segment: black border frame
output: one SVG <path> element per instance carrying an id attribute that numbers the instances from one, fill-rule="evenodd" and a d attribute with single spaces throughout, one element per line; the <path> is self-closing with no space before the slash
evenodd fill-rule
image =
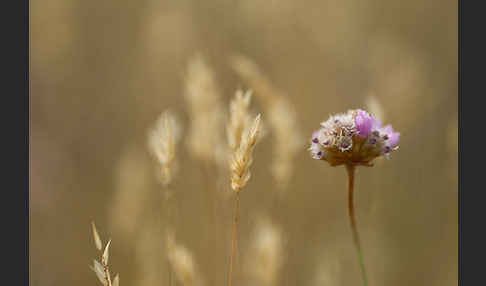
<path id="1" fill-rule="evenodd" d="M 2 231 L 2 246 L 5 251 L 1 254 L 7 254 L 2 259 L 5 265 L 2 280 L 5 285 L 29 285 L 29 188 L 30 184 L 29 175 L 29 151 L 30 131 L 29 116 L 30 112 L 29 99 L 30 90 L 29 75 L 29 61 L 30 57 L 29 50 L 29 0 L 6 2 L 3 10 L 2 25 L 4 38 L 2 42 L 3 56 L 2 67 L 4 72 L 2 76 L 3 106 L 4 112 L 0 113 L 3 130 L 2 143 L 2 163 L 3 167 L 2 178 L 2 206 L 0 212 Z"/>
<path id="2" fill-rule="evenodd" d="M 484 109 L 480 101 L 483 96 L 484 68 L 486 61 L 483 55 L 486 49 L 486 45 L 482 41 L 485 15 L 482 15 L 484 11 L 477 1 L 469 1 L 464 5 L 466 1 L 460 0 L 458 4 L 458 126 L 459 151 L 458 156 L 459 167 L 458 172 L 459 185 L 458 196 L 458 275 L 459 285 L 485 285 L 484 279 L 486 250 L 486 237 L 483 225 L 485 194 L 483 178 L 484 162 L 482 149 L 482 130 Z M 465 136 L 468 132 L 471 136 Z"/>

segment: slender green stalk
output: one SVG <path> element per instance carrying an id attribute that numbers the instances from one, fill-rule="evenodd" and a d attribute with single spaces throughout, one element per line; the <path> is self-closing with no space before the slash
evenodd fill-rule
<path id="1" fill-rule="evenodd" d="M 354 211 L 353 197 L 354 189 L 354 184 L 355 166 L 347 163 L 346 167 L 348 175 L 347 185 L 348 191 L 348 211 L 353 237 L 353 241 L 355 245 L 357 253 L 358 258 L 358 262 L 360 266 L 364 286 L 368 285 L 365 269 L 362 252 L 357 228 L 356 223 Z"/>

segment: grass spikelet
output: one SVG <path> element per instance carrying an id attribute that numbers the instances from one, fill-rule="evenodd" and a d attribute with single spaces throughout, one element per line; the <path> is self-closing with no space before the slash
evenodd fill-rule
<path id="1" fill-rule="evenodd" d="M 111 243 L 111 240 L 109 240 L 105 247 L 105 249 L 102 256 L 102 262 L 104 265 L 108 265 L 109 253 L 109 247 Z"/>
<path id="2" fill-rule="evenodd" d="M 181 129 L 174 114 L 169 111 L 163 111 L 157 120 L 154 127 L 150 131 L 148 141 L 150 150 L 160 164 L 161 170 L 160 178 L 163 185 L 167 185 L 171 183 L 175 173 L 175 165 L 176 149 L 177 143 L 180 139 Z"/>
<path id="3" fill-rule="evenodd" d="M 228 143 L 231 151 L 234 152 L 239 147 L 243 132 L 250 125 L 251 119 L 248 111 L 251 99 L 252 91 L 248 91 L 244 92 L 241 90 L 237 90 L 234 99 L 230 103 L 230 118 L 229 123 L 227 127 L 227 131 Z"/>
<path id="4" fill-rule="evenodd" d="M 92 227 L 93 235 L 96 248 L 100 251 L 101 251 L 102 247 L 102 242 L 98 233 L 94 222 L 91 223 Z"/>
<path id="5" fill-rule="evenodd" d="M 250 167 L 253 161 L 253 151 L 258 139 L 261 128 L 261 115 L 259 114 L 255 119 L 253 125 L 242 135 L 241 142 L 238 148 L 233 154 L 232 162 L 230 167 L 231 173 L 231 185 L 233 190 L 238 193 L 247 183 L 251 175 L 250 171 Z"/>
<path id="6" fill-rule="evenodd" d="M 255 90 L 255 94 L 260 101 L 268 117 L 269 124 L 274 137 L 274 153 L 272 165 L 272 174 L 280 189 L 285 189 L 292 176 L 293 170 L 293 161 L 297 153 L 302 150 L 303 142 L 302 137 L 299 133 L 299 130 L 297 114 L 292 103 L 288 99 L 284 92 L 275 87 L 254 62 L 244 56 L 238 55 L 230 58 L 230 63 L 233 69 Z"/>
<path id="7" fill-rule="evenodd" d="M 101 263 L 95 258 L 93 262 L 93 266 L 89 266 L 95 273 L 100 282 L 105 286 L 119 286 L 119 275 L 117 274 L 112 282 L 108 264 L 109 256 L 109 247 L 111 244 L 111 240 L 109 240 L 100 256 Z M 92 221 L 92 227 L 93 235 L 95 239 L 95 244 L 97 249 L 101 252 L 102 249 L 101 240 L 95 225 Z"/>
<path id="8" fill-rule="evenodd" d="M 220 92 L 215 79 L 213 72 L 206 62 L 198 55 L 190 60 L 187 70 L 185 80 L 185 91 L 184 95 L 189 108 L 190 122 L 191 120 L 187 141 L 187 146 L 191 154 L 198 159 L 202 161 L 209 161 L 218 164 L 225 163 L 225 147 L 223 129 L 224 131 L 224 111 L 221 103 Z"/>
<path id="9" fill-rule="evenodd" d="M 283 261 L 283 244 L 284 242 L 282 233 L 279 227 L 273 223 L 266 217 L 260 217 L 257 222 L 245 265 L 246 270 L 256 285 L 267 286 L 278 285 L 278 273 Z"/>

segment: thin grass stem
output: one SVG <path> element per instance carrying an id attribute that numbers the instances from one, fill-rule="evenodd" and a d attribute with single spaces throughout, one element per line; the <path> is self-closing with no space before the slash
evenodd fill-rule
<path id="1" fill-rule="evenodd" d="M 232 238 L 232 244 L 231 257 L 230 257 L 228 285 L 231 286 L 232 284 L 232 274 L 233 266 L 234 254 L 236 246 L 236 240 L 238 228 L 238 219 L 239 199 L 239 192 L 236 192 L 235 202 L 234 217 L 233 225 Z"/>
<path id="2" fill-rule="evenodd" d="M 364 286 L 368 285 L 362 253 L 359 236 L 357 228 L 356 223 L 353 200 L 354 188 L 355 166 L 347 163 L 346 168 L 348 176 L 347 180 L 348 196 L 348 211 L 353 238 L 353 241 L 357 252 L 358 262 L 360 266 L 362 276 L 363 284 Z"/>

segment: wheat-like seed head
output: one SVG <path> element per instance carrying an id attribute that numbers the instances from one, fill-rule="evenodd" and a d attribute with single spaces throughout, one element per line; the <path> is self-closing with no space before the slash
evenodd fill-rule
<path id="1" fill-rule="evenodd" d="M 268 119 L 274 139 L 274 153 L 272 165 L 272 173 L 281 190 L 287 186 L 293 171 L 293 161 L 297 153 L 302 150 L 304 141 L 301 138 L 297 115 L 293 105 L 282 91 L 276 88 L 253 61 L 241 55 L 237 55 L 230 58 L 230 63 L 233 69 L 246 81 L 254 88 L 255 92 L 268 116 Z"/>
<path id="2" fill-rule="evenodd" d="M 100 282 L 105 286 L 119 286 L 119 274 L 116 275 L 112 281 L 111 276 L 110 274 L 108 262 L 109 258 L 109 248 L 111 243 L 110 239 L 102 252 L 102 242 L 99 235 L 94 222 L 92 222 L 92 228 L 95 245 L 97 249 L 101 252 L 100 258 L 101 262 L 95 259 L 93 261 L 93 266 L 89 266 L 95 273 Z"/>
<path id="3" fill-rule="evenodd" d="M 163 184 L 166 185 L 172 181 L 174 175 L 175 165 L 174 167 L 177 143 L 180 137 L 181 129 L 174 114 L 169 111 L 164 111 L 158 118 L 154 127 L 150 132 L 148 141 L 150 150 L 159 162 L 161 169 L 161 179 Z"/>
<path id="4" fill-rule="evenodd" d="M 189 63 L 185 79 L 185 91 L 184 95 L 189 108 L 189 113 L 191 122 L 186 143 L 191 154 L 199 160 L 213 162 L 217 164 L 221 164 L 226 163 L 225 157 L 224 126 L 224 110 L 221 103 L 220 92 L 212 70 L 200 55 L 193 57 Z"/>
<path id="5" fill-rule="evenodd" d="M 250 178 L 251 174 L 250 169 L 253 159 L 253 151 L 259 137 L 261 129 L 261 115 L 259 114 L 255 119 L 253 125 L 248 129 L 244 133 L 242 137 L 241 142 L 237 150 L 233 154 L 233 156 L 230 168 L 231 172 L 231 186 L 234 191 L 239 192 L 246 184 Z"/>
<path id="6" fill-rule="evenodd" d="M 264 103 L 264 105 L 274 100 L 276 96 L 279 92 L 271 83 L 269 79 L 265 76 L 258 66 L 253 61 L 246 57 L 242 55 L 233 55 L 230 59 L 230 64 L 234 71 L 248 83 L 255 90 L 257 95 Z"/>
<path id="7" fill-rule="evenodd" d="M 241 90 L 237 90 L 234 99 L 230 103 L 230 118 L 229 122 L 227 126 L 227 132 L 228 142 L 231 152 L 234 152 L 239 147 L 242 135 L 245 130 L 250 124 L 251 120 L 248 109 L 250 104 L 252 91 L 248 91 L 244 92 Z"/>
<path id="8" fill-rule="evenodd" d="M 191 115 L 197 115 L 198 113 L 211 111 L 216 106 L 220 105 L 220 92 L 213 71 L 201 55 L 197 55 L 190 59 L 185 76 L 185 91 L 184 95 L 190 109 Z"/>

